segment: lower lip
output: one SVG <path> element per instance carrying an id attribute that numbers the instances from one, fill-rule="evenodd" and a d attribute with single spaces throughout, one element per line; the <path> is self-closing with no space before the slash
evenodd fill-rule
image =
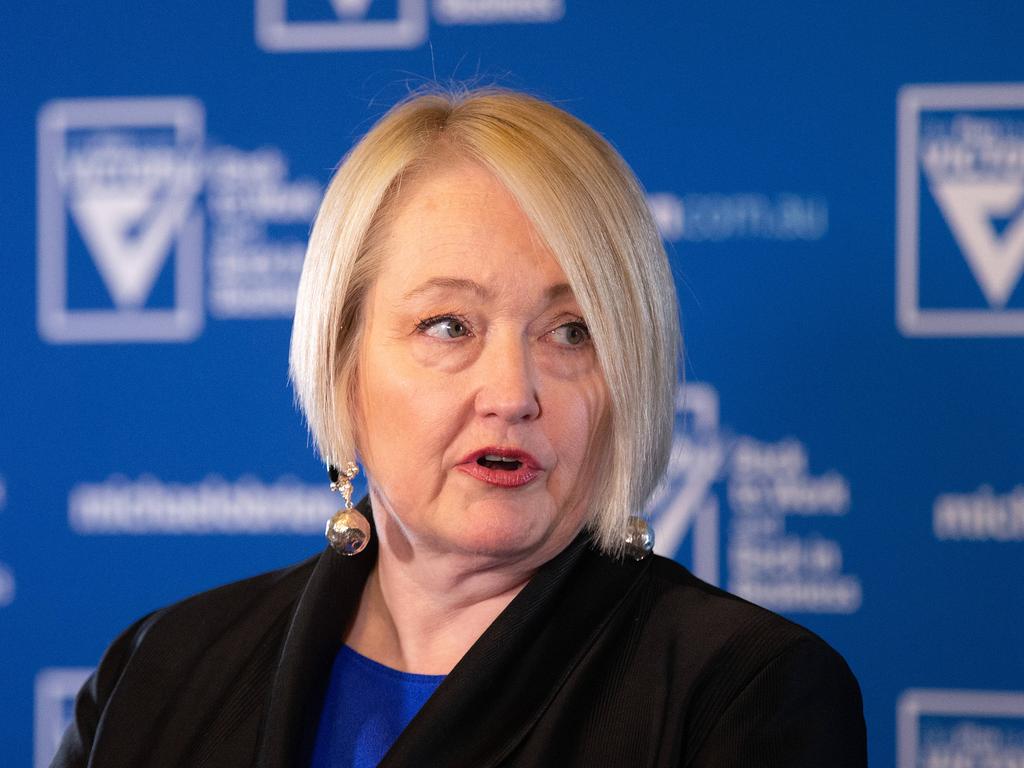
<path id="1" fill-rule="evenodd" d="M 514 470 L 505 470 L 493 469 L 474 462 L 459 465 L 455 468 L 478 480 L 498 487 L 509 488 L 521 487 L 531 482 L 540 474 L 540 470 L 521 464 L 519 468 Z"/>

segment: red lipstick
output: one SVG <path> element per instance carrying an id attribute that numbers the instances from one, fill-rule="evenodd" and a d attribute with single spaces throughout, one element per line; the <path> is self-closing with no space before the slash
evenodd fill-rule
<path id="1" fill-rule="evenodd" d="M 477 450 L 467 455 L 455 468 L 483 482 L 503 488 L 514 488 L 523 486 L 534 480 L 542 472 L 539 463 L 527 452 L 511 448 L 502 448 L 492 446 Z"/>

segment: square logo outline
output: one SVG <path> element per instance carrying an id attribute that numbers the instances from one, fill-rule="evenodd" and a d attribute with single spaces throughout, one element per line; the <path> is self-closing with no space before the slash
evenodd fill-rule
<path id="1" fill-rule="evenodd" d="M 63 700 L 75 697 L 82 686 L 93 672 L 93 668 L 81 667 L 52 667 L 40 669 L 36 675 L 34 685 L 34 724 L 33 763 L 36 768 L 47 768 L 54 757 L 64 725 L 60 705 Z"/>
<path id="2" fill-rule="evenodd" d="M 176 140 L 193 140 L 202 145 L 205 133 L 205 113 L 201 103 L 189 97 L 144 97 L 53 100 L 40 109 L 37 125 L 37 323 L 41 337 L 53 343 L 156 342 L 189 341 L 197 336 L 205 323 L 203 288 L 203 221 L 201 212 L 193 211 L 178 233 L 174 271 L 176 307 L 164 310 L 70 310 L 67 306 L 67 227 L 64 197 L 58 179 L 58 158 L 63 157 L 67 129 L 121 127 L 136 128 L 173 127 Z"/>
<path id="3" fill-rule="evenodd" d="M 905 85 L 899 90 L 897 100 L 897 184 L 896 227 L 897 237 L 896 312 L 898 329 L 906 337 L 979 337 L 1024 335 L 1024 310 L 1001 311 L 966 309 L 922 309 L 919 304 L 918 282 L 920 262 L 919 258 L 920 174 L 918 163 L 918 137 L 922 110 L 1024 110 L 1024 84 L 951 84 L 947 85 Z"/>
<path id="4" fill-rule="evenodd" d="M 334 21 L 289 21 L 287 17 L 287 0 L 255 0 L 255 37 L 260 48 L 268 52 L 412 49 L 424 43 L 428 36 L 428 15 L 427 0 L 398 0 L 397 14 L 394 20 Z"/>
<path id="5" fill-rule="evenodd" d="M 988 717 L 1011 717 L 1024 719 L 1024 692 L 945 689 L 907 689 L 900 695 L 897 705 L 897 768 L 917 768 L 920 715 L 938 715 Z"/>

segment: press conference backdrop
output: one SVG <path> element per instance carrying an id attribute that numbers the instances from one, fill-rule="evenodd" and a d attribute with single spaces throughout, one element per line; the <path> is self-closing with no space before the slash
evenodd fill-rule
<path id="1" fill-rule="evenodd" d="M 792 2 L 552 0 L 267 0 L 191 4 L 97 1 L 9 4 L 2 12 L 2 346 L 0 472 L 0 763 L 45 766 L 70 715 L 73 695 L 114 635 L 140 615 L 197 591 L 305 558 L 323 547 L 322 525 L 335 506 L 293 404 L 286 378 L 287 343 L 307 232 L 324 186 L 340 157 L 393 101 L 428 80 L 465 80 L 525 88 L 554 101 L 604 132 L 637 171 L 668 246 L 681 300 L 687 347 L 671 469 L 651 508 L 660 548 L 706 579 L 812 627 L 846 656 L 863 687 L 873 765 L 938 767 L 1024 765 L 1023 557 L 1024 553 L 1024 61 L 1024 4 L 954 0 L 889 4 Z"/>

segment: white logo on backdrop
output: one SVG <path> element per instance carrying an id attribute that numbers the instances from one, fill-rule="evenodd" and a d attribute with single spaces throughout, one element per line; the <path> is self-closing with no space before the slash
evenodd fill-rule
<path id="1" fill-rule="evenodd" d="M 929 768 L 933 767 L 980 768 L 987 766 L 1018 766 L 1024 764 L 1024 693 L 1018 692 L 911 689 L 902 694 L 897 705 L 897 768 Z"/>
<path id="2" fill-rule="evenodd" d="M 39 671 L 35 680 L 34 757 L 34 768 L 47 768 L 55 755 L 62 736 L 73 716 L 74 698 L 93 670 L 85 668 L 47 668 Z"/>
<path id="3" fill-rule="evenodd" d="M 558 21 L 565 15 L 564 0 L 434 0 L 434 15 L 441 24 L 486 24 L 520 22 L 545 23 Z"/>
<path id="4" fill-rule="evenodd" d="M 291 317 L 304 255 L 305 237 L 320 200 L 320 184 L 310 179 L 289 180 L 286 156 L 273 146 L 250 152 L 227 146 L 204 148 L 204 109 L 196 100 L 182 99 L 109 99 L 57 101 L 44 107 L 39 118 L 39 332 L 50 342 L 187 341 L 199 335 L 205 322 L 204 263 L 209 265 L 209 311 L 217 318 Z M 172 306 L 150 306 L 157 281 L 173 259 Z M 279 234 L 290 226 L 296 231 L 290 238 Z M 97 274 L 103 291 L 97 291 L 92 275 Z"/>
<path id="5" fill-rule="evenodd" d="M 1016 542 L 1024 541 L 1024 485 L 1018 485 L 1010 492 L 1003 494 L 995 493 L 991 486 L 981 486 L 977 491 L 969 493 L 947 493 L 937 496 L 933 506 L 933 534 L 940 540 Z"/>
<path id="6" fill-rule="evenodd" d="M 898 325 L 906 336 L 969 336 L 1024 335 L 1024 310 L 1005 309 L 1024 274 L 1024 85 L 968 85 L 926 86 L 905 86 L 899 93 L 898 185 Z M 937 206 L 988 308 L 924 307 L 921 301 L 921 273 L 927 274 L 931 246 L 922 238 L 922 173 L 930 196 Z"/>
<path id="7" fill-rule="evenodd" d="M 168 99 L 100 99 L 51 102 L 42 109 L 38 123 L 38 320 L 41 335 L 54 342 L 146 340 L 151 341 L 186 340 L 198 334 L 203 324 L 202 277 L 202 219 L 194 205 L 202 182 L 201 157 L 204 128 L 203 106 L 190 98 Z M 75 236 L 68 225 L 73 224 L 108 292 L 108 306 L 73 309 L 69 302 L 75 264 L 69 246 Z M 169 308 L 146 308 L 144 304 L 173 250 L 174 256 L 174 305 Z"/>
<path id="8" fill-rule="evenodd" d="M 721 584 L 719 557 L 722 508 L 729 511 L 726 541 L 727 590 L 774 610 L 815 613 L 854 613 L 861 607 L 862 586 L 858 576 L 844 572 L 841 544 L 821 533 L 813 523 L 844 517 L 850 509 L 849 482 L 836 471 L 812 476 L 806 447 L 793 437 L 771 444 L 746 435 L 731 435 L 719 426 L 717 392 L 707 384 L 688 384 L 679 395 L 673 452 L 666 477 L 649 506 L 656 534 L 656 551 L 670 557 L 677 555 L 692 530 L 692 571 L 702 579 Z M 787 517 L 801 521 L 795 530 L 786 530 Z"/>
<path id="9" fill-rule="evenodd" d="M 292 317 L 306 248 L 306 235 L 320 202 L 321 186 L 311 179 L 289 180 L 287 159 L 279 149 L 269 148 L 248 152 L 230 147 L 218 147 L 208 152 L 206 197 L 209 226 L 209 310 L 215 318 Z M 279 233 L 287 227 L 294 229 L 292 236 L 271 235 L 271 230 Z"/>
<path id="10" fill-rule="evenodd" d="M 70 529 L 79 534 L 201 534 L 224 533 L 260 534 L 278 533 L 309 534 L 322 532 L 325 520 L 335 511 L 336 503 L 324 484 L 307 484 L 286 476 L 268 484 L 250 476 L 231 481 L 212 475 L 197 483 L 166 482 L 145 474 L 134 481 L 119 475 L 98 483 L 78 483 L 71 488 L 68 500 L 68 518 Z"/>
<path id="11" fill-rule="evenodd" d="M 0 561 L 0 608 L 8 606 L 13 602 L 16 591 L 16 586 L 13 571 L 4 563 Z M 7 498 L 7 487 L 5 478 L 0 475 L 0 513 L 5 509 Z"/>
<path id="12" fill-rule="evenodd" d="M 381 4 L 370 0 L 319 0 L 319 18 L 299 18 L 292 0 L 255 0 L 255 32 L 259 47 L 270 52 L 344 50 L 378 50 L 414 48 L 426 42 L 429 26 L 427 0 L 396 0 L 394 10 L 387 4 L 386 12 L 374 13 Z M 434 14 L 441 24 L 547 23 L 557 21 L 565 15 L 564 0 L 434 0 Z"/>
<path id="13" fill-rule="evenodd" d="M 16 584 L 13 571 L 5 563 L 0 563 L 0 608 L 10 605 L 14 600 L 16 593 Z"/>
<path id="14" fill-rule="evenodd" d="M 378 18 L 369 14 L 374 0 L 324 0 L 325 11 L 333 14 L 334 18 L 323 20 L 298 20 L 289 18 L 289 0 L 255 0 L 256 39 L 261 48 L 268 51 L 356 50 L 412 48 L 426 42 L 428 25 L 426 0 L 397 0 L 395 14 L 389 18 Z"/>
<path id="15" fill-rule="evenodd" d="M 680 196 L 670 192 L 659 192 L 648 195 L 648 205 L 664 239 L 669 241 L 716 242 L 739 240 L 816 241 L 827 236 L 829 222 L 828 202 L 822 195 L 743 193 L 690 193 Z"/>
<path id="16" fill-rule="evenodd" d="M 717 391 L 707 384 L 690 384 L 678 389 L 676 406 L 676 428 L 670 462 L 665 478 L 653 496 L 647 510 L 655 529 L 655 552 L 670 557 L 676 556 L 688 533 L 692 531 L 691 569 L 699 578 L 714 584 L 720 583 L 719 550 L 719 506 L 717 497 L 711 491 L 712 485 L 720 476 L 724 460 L 722 443 L 719 433 L 719 404 Z"/>

